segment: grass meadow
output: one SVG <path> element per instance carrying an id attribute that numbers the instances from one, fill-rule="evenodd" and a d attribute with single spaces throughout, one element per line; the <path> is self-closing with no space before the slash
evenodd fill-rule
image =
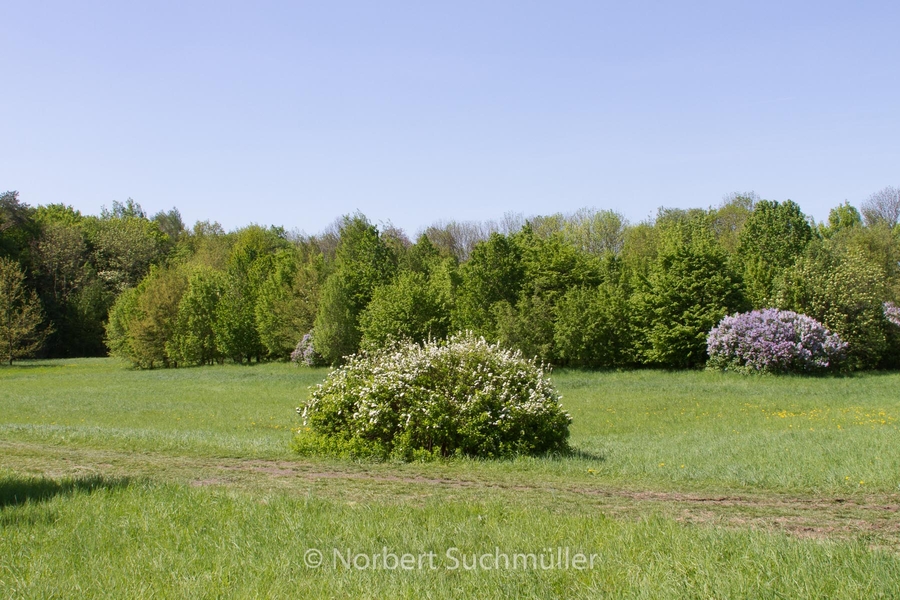
<path id="1" fill-rule="evenodd" d="M 278 364 L 136 371 L 110 358 L 30 362 L 0 368 L 0 597 L 369 598 L 900 598 L 900 374 L 865 374 L 841 378 L 749 377 L 707 372 L 556 372 L 552 377 L 571 415 L 574 456 L 492 461 L 462 460 L 401 464 L 296 457 L 288 446 L 300 423 L 294 409 L 326 372 Z"/>

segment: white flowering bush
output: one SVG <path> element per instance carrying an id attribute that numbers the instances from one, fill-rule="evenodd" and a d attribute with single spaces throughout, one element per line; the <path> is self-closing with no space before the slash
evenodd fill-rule
<path id="1" fill-rule="evenodd" d="M 770 308 L 725 317 L 708 335 L 707 348 L 709 359 L 706 366 L 714 369 L 733 370 L 746 373 L 763 372 L 769 373 L 814 372 L 837 368 L 845 358 L 848 345 L 821 324 L 810 317 L 791 311 Z"/>
<path id="2" fill-rule="evenodd" d="M 325 381 L 314 389 L 305 404 L 297 409 L 305 424 L 295 439 L 294 448 L 302 453 L 325 452 L 354 456 L 408 459 L 451 456 L 504 457 L 520 454 L 532 455 L 566 450 L 571 418 L 561 407 L 559 395 L 551 384 L 543 366 L 470 334 L 466 334 L 435 342 L 399 344 L 379 351 L 351 356 L 344 366 L 332 371 Z"/>

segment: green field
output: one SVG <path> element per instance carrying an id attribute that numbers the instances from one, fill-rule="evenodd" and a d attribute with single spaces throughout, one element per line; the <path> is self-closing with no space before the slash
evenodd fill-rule
<path id="1" fill-rule="evenodd" d="M 575 456 L 490 462 L 469 460 L 400 464 L 297 458 L 288 450 L 292 433 L 300 424 L 294 409 L 325 373 L 276 364 L 135 372 L 110 359 L 29 362 L 0 369 L 0 598 L 52 597 L 539 598 L 899 597 L 900 586 L 900 375 L 869 374 L 843 378 L 755 378 L 704 372 L 555 373 L 553 378 L 571 415 Z M 322 566 L 309 566 L 316 550 L 322 552 Z"/>

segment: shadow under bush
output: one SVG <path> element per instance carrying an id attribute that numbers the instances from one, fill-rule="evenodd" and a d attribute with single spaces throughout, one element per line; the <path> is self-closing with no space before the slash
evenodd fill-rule
<path id="1" fill-rule="evenodd" d="M 71 495 L 78 493 L 89 493 L 99 489 L 116 489 L 126 487 L 132 481 L 128 478 L 109 478 L 101 476 L 95 476 L 55 480 L 41 477 L 37 477 L 0 475 L 0 509 L 30 502 L 46 502 L 58 496 Z"/>

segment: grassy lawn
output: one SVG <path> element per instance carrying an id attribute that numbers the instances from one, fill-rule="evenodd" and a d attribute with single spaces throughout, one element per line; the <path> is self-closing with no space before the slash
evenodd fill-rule
<path id="1" fill-rule="evenodd" d="M 489 462 L 465 460 L 414 464 L 361 463 L 296 457 L 288 451 L 292 430 L 300 426 L 294 408 L 325 373 L 278 364 L 135 372 L 110 359 L 30 362 L 0 369 L 0 597 L 406 597 L 410 598 L 703 597 L 898 597 L 900 590 L 900 375 L 871 374 L 845 378 L 751 378 L 702 372 L 555 373 L 554 380 L 573 419 L 572 440 L 578 456 Z M 410 570 L 393 564 L 405 553 L 416 565 Z M 321 567 L 306 563 L 315 549 L 322 552 Z M 594 562 L 584 569 L 571 561 L 576 554 Z"/>

